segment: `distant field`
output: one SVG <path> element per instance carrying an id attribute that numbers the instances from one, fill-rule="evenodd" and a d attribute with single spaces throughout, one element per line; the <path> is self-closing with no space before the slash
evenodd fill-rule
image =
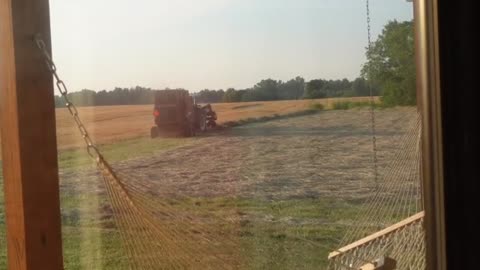
<path id="1" fill-rule="evenodd" d="M 79 108 L 80 115 L 86 126 L 97 144 L 108 144 L 122 140 L 135 138 L 149 136 L 150 128 L 153 124 L 152 105 L 140 105 L 136 106 L 115 106 L 87 107 Z M 213 104 L 213 108 L 217 112 L 219 124 L 231 121 L 237 121 L 242 119 L 264 117 L 262 116 L 282 115 L 309 109 L 312 104 L 322 104 L 327 108 L 332 106 L 334 102 L 349 101 L 367 101 L 369 97 L 362 97 L 358 98 L 344 98 L 312 100 L 301 100 L 258 102 L 226 103 Z M 77 147 L 83 145 L 83 141 L 78 132 L 71 117 L 66 109 L 57 109 L 57 135 L 59 148 L 64 149 Z"/>
<path id="2" fill-rule="evenodd" d="M 129 139 L 149 136 L 150 128 L 153 124 L 152 105 L 133 105 L 131 106 L 114 106 L 82 107 L 78 109 L 81 118 L 94 140 L 98 144 L 108 144 Z M 312 104 L 321 104 L 326 108 L 332 108 L 333 104 L 337 102 L 351 101 L 356 102 L 368 101 L 369 97 L 355 97 L 353 98 L 341 98 L 310 100 L 298 100 L 276 101 L 256 102 L 222 103 L 212 104 L 215 111 L 217 112 L 219 124 L 231 121 L 236 121 L 251 118 L 258 118 L 266 116 L 283 115 L 306 110 L 311 108 Z M 83 146 L 84 143 L 67 109 L 56 109 L 57 125 L 57 139 L 59 149 L 69 149 Z"/>

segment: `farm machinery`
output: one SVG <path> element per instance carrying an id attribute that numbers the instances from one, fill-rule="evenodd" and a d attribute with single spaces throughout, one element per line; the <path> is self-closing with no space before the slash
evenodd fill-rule
<path id="1" fill-rule="evenodd" d="M 202 105 L 196 104 L 192 96 L 185 90 L 161 90 L 156 92 L 155 96 L 153 116 L 155 125 L 151 129 L 151 137 L 165 136 L 188 137 L 194 136 L 199 132 L 205 132 L 207 129 L 216 127 L 217 114 L 213 110 L 210 104 Z"/>

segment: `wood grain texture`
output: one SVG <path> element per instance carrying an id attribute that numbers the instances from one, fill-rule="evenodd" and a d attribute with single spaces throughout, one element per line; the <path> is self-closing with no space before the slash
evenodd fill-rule
<path id="1" fill-rule="evenodd" d="M 50 40 L 49 11 L 48 0 L 1 0 L 0 5 L 0 109 L 2 140 L 2 151 L 7 232 L 8 268 L 18 270 L 50 269 L 49 270 L 63 269 L 57 156 L 55 125 L 55 116 L 52 79 L 33 40 L 34 34 L 41 33 L 48 45 Z"/>
<path id="2" fill-rule="evenodd" d="M 408 225 L 418 221 L 422 219 L 425 215 L 424 210 L 410 217 L 395 224 L 373 234 L 359 240 L 346 246 L 341 248 L 336 251 L 330 253 L 328 257 L 330 259 L 337 256 L 345 253 L 353 249 L 357 248 L 366 244 L 381 237 L 384 237 L 395 232 L 400 229 Z"/>

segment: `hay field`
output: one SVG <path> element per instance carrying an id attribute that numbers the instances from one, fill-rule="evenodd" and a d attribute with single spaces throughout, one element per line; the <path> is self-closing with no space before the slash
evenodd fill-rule
<path id="1" fill-rule="evenodd" d="M 117 106 L 83 107 L 78 109 L 81 117 L 87 129 L 97 144 L 108 144 L 128 139 L 149 136 L 150 128 L 153 124 L 152 105 L 135 105 L 133 106 Z M 243 119 L 286 114 L 309 109 L 312 104 L 322 104 L 327 108 L 332 106 L 334 102 L 351 101 L 368 101 L 369 97 L 358 97 L 354 98 L 343 98 L 311 100 L 296 100 L 280 101 L 258 102 L 224 103 L 211 104 L 218 115 L 218 123 L 221 124 L 230 121 L 237 121 Z M 57 109 L 57 140 L 59 149 L 69 149 L 83 146 L 83 141 L 67 109 Z"/>
<path id="2" fill-rule="evenodd" d="M 241 267 L 231 269 L 326 269 L 328 253 L 338 246 L 343 235 L 355 222 L 356 212 L 364 201 L 372 195 L 374 186 L 370 123 L 370 111 L 366 108 L 356 108 L 349 110 L 328 110 L 313 114 L 244 125 L 191 139 L 192 143 L 181 144 L 169 149 L 162 149 L 150 154 L 121 160 L 112 163 L 116 173 L 122 177 L 127 188 L 149 196 L 155 201 L 166 199 L 174 209 L 163 206 L 154 210 L 164 213 L 173 213 L 174 218 L 185 211 L 201 213 L 202 220 L 209 224 L 208 228 L 226 228 L 226 232 L 239 246 L 232 251 L 243 260 Z M 114 230 L 114 216 L 98 174 L 93 168 L 62 169 L 60 173 L 61 183 L 63 225 L 69 229 L 65 236 L 72 244 L 66 247 L 66 264 L 73 269 L 77 269 L 79 265 L 98 264 L 98 267 L 83 267 L 87 269 L 123 269 L 125 256 L 118 256 L 120 241 L 113 236 L 121 230 Z M 400 107 L 380 110 L 376 115 L 377 127 L 378 167 L 380 177 L 388 177 L 389 166 L 403 149 L 403 139 L 408 134 L 416 118 L 416 108 Z M 84 245 L 77 235 L 85 235 L 89 242 L 101 237 L 106 244 Z M 402 172 L 408 175 L 417 166 L 412 162 L 402 162 Z M 90 235 L 92 228 L 97 228 L 96 234 Z M 130 153 L 138 152 L 136 148 L 130 148 Z M 81 262 L 82 257 L 88 258 L 88 262 Z M 78 250 L 87 255 L 79 257 Z M 146 140 L 160 143 L 162 140 Z M 178 226 L 185 226 L 183 222 L 178 222 Z"/>
<path id="3" fill-rule="evenodd" d="M 369 108 L 357 108 L 349 110 L 328 110 L 314 114 L 249 124 L 189 139 L 153 140 L 146 138 L 106 145 L 102 149 L 117 173 L 133 184 L 140 183 L 142 193 L 177 202 L 185 197 L 186 204 L 176 204 L 180 211 L 191 210 L 215 213 L 206 220 L 217 226 L 227 226 L 222 220 L 232 220 L 231 234 L 241 245 L 235 254 L 246 260 L 240 269 L 325 269 L 328 252 L 337 247 L 342 236 L 354 222 L 355 214 L 373 187 L 370 118 Z M 65 262 L 66 269 L 129 269 L 127 258 L 123 253 L 120 232 L 115 226 L 114 216 L 101 179 L 95 169 L 90 166 L 69 166 L 60 155 L 60 180 Z M 402 148 L 401 141 L 416 116 L 416 109 L 398 107 L 379 110 L 376 115 L 379 175 L 385 175 L 389 164 Z M 90 112 L 90 124 L 97 123 L 92 131 L 101 134 L 99 124 L 103 123 L 120 131 L 143 129 L 136 121 L 144 116 L 147 126 L 151 120 L 149 106 L 98 107 L 102 113 L 83 107 L 86 116 Z M 287 113 L 310 108 L 310 101 L 291 101 L 287 102 L 240 103 L 215 105 L 222 122 L 274 114 L 276 110 L 267 108 L 277 106 Z M 81 149 L 63 152 L 72 154 L 69 159 L 76 161 L 82 156 L 86 156 L 87 164 L 91 162 Z M 0 270 L 5 263 L 5 254 L 0 245 Z M 4 238 L 4 228 L 0 217 L 0 244 Z M 145 155 L 141 147 L 152 148 L 152 153 Z M 77 138 L 76 129 L 71 129 L 71 136 Z M 414 169 L 407 166 L 403 171 L 407 173 Z M 71 122 L 64 113 L 64 122 Z M 254 116 L 248 114 L 255 110 Z"/>

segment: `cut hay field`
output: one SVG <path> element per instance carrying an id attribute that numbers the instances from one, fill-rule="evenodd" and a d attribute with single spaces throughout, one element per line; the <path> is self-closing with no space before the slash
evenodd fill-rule
<path id="1" fill-rule="evenodd" d="M 89 107 L 82 107 L 78 109 L 81 118 L 94 140 L 98 144 L 109 144 L 129 139 L 149 136 L 150 128 L 153 124 L 152 105 L 134 105 L 130 106 L 111 106 Z M 368 101 L 369 97 L 355 97 L 353 98 L 344 98 L 309 100 L 298 100 L 255 102 L 227 103 L 222 103 L 212 104 L 215 111 L 217 112 L 219 124 L 251 118 L 257 118 L 276 115 L 283 115 L 301 111 L 308 110 L 314 104 L 321 104 L 326 108 L 330 107 L 336 102 L 348 102 L 346 101 L 359 102 Z M 69 149 L 83 146 L 83 141 L 79 134 L 67 109 L 56 109 L 57 125 L 57 140 L 59 149 Z"/>
<path id="2" fill-rule="evenodd" d="M 87 124 L 99 141 L 105 143 L 101 148 L 106 158 L 131 187 L 156 199 L 167 199 L 175 214 L 193 211 L 212 214 L 201 216 L 203 222 L 213 228 L 224 228 L 239 245 L 234 254 L 245 260 L 238 269 L 326 269 L 328 253 L 338 246 L 343 236 L 355 223 L 354 219 L 363 202 L 369 197 L 373 186 L 370 117 L 369 108 L 357 108 L 349 110 L 326 110 L 313 114 L 248 124 L 193 138 L 167 139 L 133 138 L 128 132 L 138 129 L 135 137 L 147 136 L 151 121 L 151 106 L 119 106 L 115 107 L 82 108 Z M 115 227 L 115 215 L 101 178 L 83 149 L 60 151 L 60 188 L 65 269 L 130 269 L 127 258 L 122 251 L 121 229 Z M 414 108 L 398 107 L 379 110 L 376 115 L 379 176 L 385 175 L 389 164 L 402 148 L 402 142 L 417 114 Z M 318 101 L 296 101 L 217 104 L 215 108 L 223 122 L 305 110 L 321 102 L 327 108 L 340 100 L 322 100 Z M 5 248 L 5 226 L 0 193 L 0 269 L 4 269 L 6 257 Z M 59 128 L 69 132 L 73 142 L 78 142 L 77 130 L 65 128 L 71 122 L 63 110 L 59 110 Z M 405 167 L 401 171 L 407 174 L 414 169 L 404 162 Z M 125 140 L 114 143 L 118 138 L 114 134 L 124 135 Z M 102 136 L 112 136 L 108 141 Z M 102 125 L 111 129 L 105 131 Z"/>
<path id="3" fill-rule="evenodd" d="M 328 253 L 338 246 L 343 236 L 355 222 L 356 213 L 366 199 L 372 194 L 373 180 L 370 123 L 370 114 L 367 108 L 358 108 L 350 110 L 328 110 L 314 114 L 250 124 L 187 140 L 171 148 L 158 150 L 150 155 L 141 155 L 131 158 L 138 148 L 129 148 L 130 158 L 111 163 L 117 174 L 122 176 L 127 186 L 141 194 L 148 194 L 156 200 L 168 199 L 169 204 L 179 208 L 170 209 L 164 206 L 154 210 L 175 216 L 186 211 L 201 213 L 202 220 L 211 228 L 225 228 L 239 246 L 234 249 L 234 254 L 245 260 L 240 267 L 211 268 L 216 269 L 278 269 L 282 270 L 299 269 L 326 269 Z M 73 170 L 61 170 L 62 217 L 67 243 L 65 248 L 67 269 L 126 269 L 125 256 L 118 256 L 120 241 L 114 236 L 119 230 L 112 230 L 113 216 L 99 177 L 93 169 L 77 168 Z M 376 116 L 379 175 L 386 175 L 390 163 L 402 148 L 401 142 L 416 118 L 415 108 L 389 108 L 379 111 Z M 405 175 L 412 171 L 411 163 L 403 162 Z M 107 152 L 106 159 L 111 160 L 118 155 Z M 149 141 L 164 141 L 145 139 Z"/>

